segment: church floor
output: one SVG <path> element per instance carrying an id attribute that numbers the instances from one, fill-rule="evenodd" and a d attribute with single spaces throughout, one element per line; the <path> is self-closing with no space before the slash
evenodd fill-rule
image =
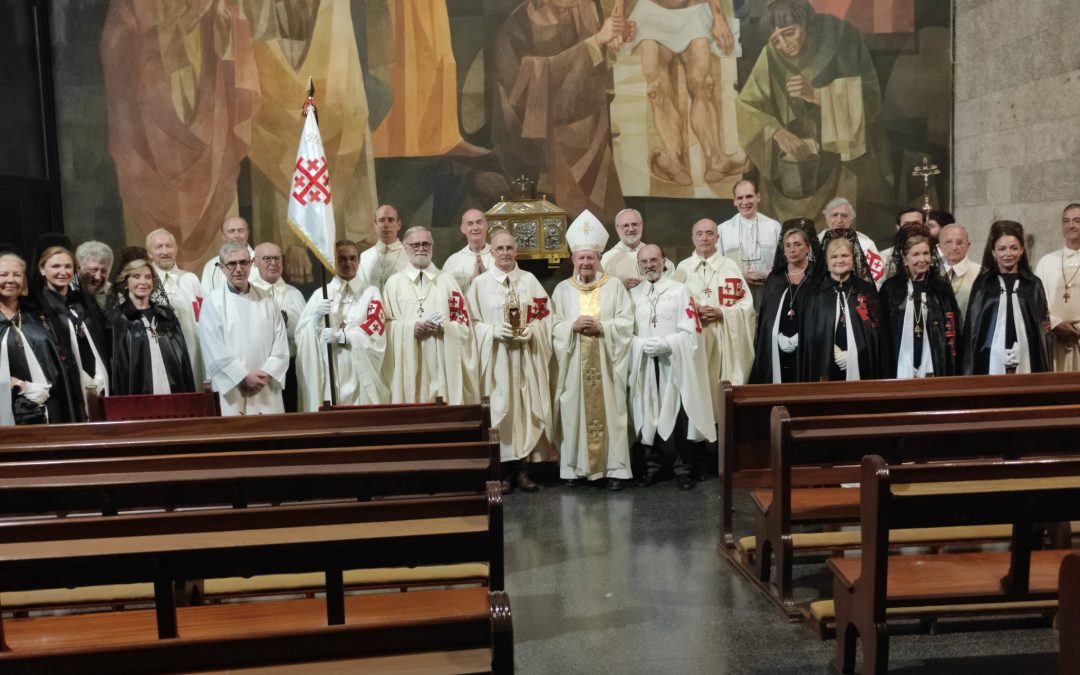
<path id="1" fill-rule="evenodd" d="M 617 494 L 591 487 L 570 488 L 548 484 L 541 493 L 506 496 L 505 546 L 508 590 L 512 604 L 517 670 L 521 673 L 791 673 L 829 673 L 834 644 L 820 640 L 802 624 L 788 623 L 767 599 L 717 552 L 719 503 L 716 478 L 683 493 L 670 481 L 645 489 L 629 488 Z M 1051 628 L 958 631 L 935 635 L 902 635 L 891 638 L 891 673 L 1057 673 L 1057 635 Z M 830 582 L 820 565 L 798 565 L 796 571 L 799 600 L 811 599 Z M 745 504 L 737 504 L 736 521 L 750 522 Z"/>

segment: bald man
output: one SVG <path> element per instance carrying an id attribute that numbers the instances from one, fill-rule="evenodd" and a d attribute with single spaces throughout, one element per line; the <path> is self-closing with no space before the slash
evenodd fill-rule
<path id="1" fill-rule="evenodd" d="M 250 228 L 246 220 L 238 216 L 229 216 L 223 220 L 220 228 L 221 244 L 232 242 L 242 244 L 247 247 L 249 259 L 254 257 L 254 251 L 248 243 L 250 232 Z M 225 276 L 218 264 L 219 260 L 215 257 L 207 261 L 201 275 L 201 285 L 204 297 L 209 297 L 213 290 L 222 287 L 225 282 Z M 249 282 L 254 282 L 258 277 L 258 269 L 252 264 L 249 273 Z"/>
<path id="2" fill-rule="evenodd" d="M 305 307 L 305 300 L 301 292 L 282 278 L 283 264 L 283 256 L 281 248 L 273 242 L 263 242 L 256 246 L 254 252 L 254 265 L 258 271 L 257 278 L 250 283 L 267 292 L 274 300 L 285 322 L 289 349 L 290 361 L 283 391 L 283 400 L 286 413 L 298 411 L 296 370 L 295 361 L 297 351 L 296 344 L 296 331 L 298 322 Z"/>
<path id="3" fill-rule="evenodd" d="M 157 229 L 147 235 L 145 243 L 155 273 L 159 278 L 181 327 L 193 372 L 194 382 L 201 386 L 205 378 L 202 356 L 197 328 L 197 324 L 204 296 L 198 277 L 193 273 L 180 269 L 176 263 L 177 244 L 173 235 L 166 229 Z"/>
<path id="4" fill-rule="evenodd" d="M 467 246 L 448 257 L 443 266 L 443 271 L 452 274 L 462 291 L 467 293 L 473 280 L 494 266 L 491 246 L 487 243 L 488 224 L 484 213 L 478 209 L 469 209 L 462 216 L 459 229 L 466 238 Z"/>
<path id="5" fill-rule="evenodd" d="M 390 276 L 409 267 L 409 258 L 398 238 L 401 222 L 397 209 L 391 205 L 383 204 L 376 208 L 374 226 L 379 239 L 375 245 L 363 251 L 359 261 L 359 274 L 364 283 L 375 286 L 381 292 Z"/>

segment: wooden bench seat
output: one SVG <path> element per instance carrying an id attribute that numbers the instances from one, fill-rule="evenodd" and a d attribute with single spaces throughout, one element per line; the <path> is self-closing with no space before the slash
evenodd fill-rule
<path id="1" fill-rule="evenodd" d="M 179 608 L 177 612 L 177 638 L 158 641 L 155 611 L 146 610 L 36 618 L 5 622 L 3 636 L 9 650 L 0 654 L 0 668 L 7 674 L 51 672 L 88 673 L 164 673 L 233 665 L 275 664 L 307 661 L 314 653 L 323 658 L 338 655 L 377 654 L 397 651 L 422 652 L 440 648 L 455 651 L 464 647 L 491 646 L 492 631 L 507 632 L 491 619 L 494 613 L 507 608 L 504 594 L 492 594 L 482 587 L 410 593 L 351 596 L 344 599 L 344 624 L 327 627 L 325 601 L 304 599 Z M 486 670 L 499 670 L 492 661 L 507 662 L 504 654 L 493 656 L 489 647 Z"/>
<path id="2" fill-rule="evenodd" d="M 827 563 L 832 573 L 837 646 L 834 667 L 844 673 L 855 672 L 856 640 L 862 644 L 864 672 L 885 673 L 888 667 L 889 630 L 887 621 L 889 608 L 983 605 L 985 613 L 1000 612 L 1001 603 L 1056 600 L 1059 568 L 1069 550 L 1037 550 L 1043 542 L 1042 530 L 1048 524 L 1071 521 L 1080 513 L 1080 456 L 1054 459 L 890 465 L 878 455 L 864 457 L 861 467 L 861 557 L 832 559 Z M 889 554 L 889 531 L 902 528 L 992 524 L 1007 523 L 1013 528 L 1009 552 L 950 553 L 912 556 Z M 1022 428 L 1029 420 L 1005 419 Z"/>
<path id="3" fill-rule="evenodd" d="M 943 605 L 919 605 L 888 607 L 886 611 L 887 620 L 918 619 L 935 620 L 941 618 L 953 618 L 974 616 L 1034 614 L 1053 617 L 1059 605 L 1059 601 L 1055 599 L 1049 600 L 1033 600 L 1009 602 L 967 604 L 962 603 Z M 832 599 L 816 601 L 810 604 L 808 614 L 812 629 L 822 640 L 834 638 L 835 603 Z"/>
<path id="4" fill-rule="evenodd" d="M 872 380 L 853 382 L 819 382 L 731 386 L 727 381 L 721 384 L 721 395 L 716 413 L 719 426 L 718 460 L 720 469 L 719 489 L 722 507 L 720 526 L 721 552 L 730 557 L 738 556 L 735 546 L 737 537 L 733 525 L 734 487 L 770 487 L 770 413 L 775 406 L 785 406 L 792 417 L 809 417 L 839 414 L 869 414 L 934 410 L 1038 406 L 1080 403 L 1080 379 L 1071 373 L 1037 373 L 1005 376 L 971 376 L 900 380 Z"/>
<path id="5" fill-rule="evenodd" d="M 870 451 L 885 456 L 890 462 L 914 465 L 925 463 L 937 464 L 979 458 L 1006 458 L 1065 455 L 1077 453 L 1076 437 L 1080 436 L 1080 405 L 992 409 L 942 410 L 922 412 L 828 415 L 792 417 L 784 406 L 774 408 L 771 420 L 771 487 L 751 490 L 755 516 L 755 537 L 742 539 L 730 559 L 763 589 L 793 621 L 805 618 L 805 610 L 794 603 L 792 573 L 795 553 L 854 548 L 860 545 L 859 533 L 814 535 L 818 532 L 795 532 L 794 527 L 853 525 L 859 521 L 861 497 L 858 488 L 841 486 L 860 482 L 859 460 Z M 993 528 L 967 531 L 960 529 L 893 534 L 895 544 L 937 546 L 995 540 Z M 980 487 L 955 484 L 937 488 L 953 492 Z M 894 489 L 925 490 L 925 484 Z"/>

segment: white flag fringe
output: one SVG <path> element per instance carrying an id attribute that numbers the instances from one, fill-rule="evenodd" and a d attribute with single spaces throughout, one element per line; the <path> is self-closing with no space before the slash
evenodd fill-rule
<path id="1" fill-rule="evenodd" d="M 331 202 L 332 197 L 329 173 L 322 141 L 313 105 L 306 105 L 305 121 L 299 144 L 289 200 L 287 217 L 288 223 L 297 235 L 331 273 L 335 271 L 334 258 L 334 247 L 336 239 L 335 219 Z"/>

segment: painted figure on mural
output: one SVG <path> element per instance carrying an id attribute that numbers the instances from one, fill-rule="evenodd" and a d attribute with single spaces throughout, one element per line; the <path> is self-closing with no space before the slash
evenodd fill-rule
<path id="1" fill-rule="evenodd" d="M 648 160 L 653 177 L 684 186 L 692 185 L 686 123 L 686 101 L 679 100 L 680 71 L 686 86 L 689 106 L 689 124 L 701 148 L 704 181 L 712 183 L 731 175 L 742 174 L 749 166 L 744 151 L 725 152 L 721 109 L 717 102 L 716 91 L 723 87 L 732 87 L 735 82 L 715 79 L 713 72 L 713 56 L 736 58 L 741 52 L 729 0 L 627 0 L 627 17 L 637 27 L 631 50 L 640 56 L 654 126 L 660 146 L 650 150 Z"/>
<path id="2" fill-rule="evenodd" d="M 607 222 L 625 205 L 613 161 L 608 96 L 610 81 L 606 52 L 626 35 L 627 21 L 616 15 L 601 22 L 593 0 L 525 0 L 511 13 L 494 36 L 488 62 L 494 85 L 493 144 L 506 175 L 536 177 L 538 191 L 552 195 L 559 206 L 572 214 L 588 209 Z"/>
<path id="3" fill-rule="evenodd" d="M 740 142 L 759 171 L 763 204 L 779 221 L 822 212 L 825 203 L 835 195 L 855 196 L 854 203 L 863 213 L 873 213 L 874 207 L 887 200 L 893 178 L 889 165 L 882 113 L 882 96 L 877 72 L 862 37 L 851 25 L 831 15 L 816 13 L 807 0 L 776 0 L 766 8 L 762 21 L 768 40 L 737 100 Z"/>

